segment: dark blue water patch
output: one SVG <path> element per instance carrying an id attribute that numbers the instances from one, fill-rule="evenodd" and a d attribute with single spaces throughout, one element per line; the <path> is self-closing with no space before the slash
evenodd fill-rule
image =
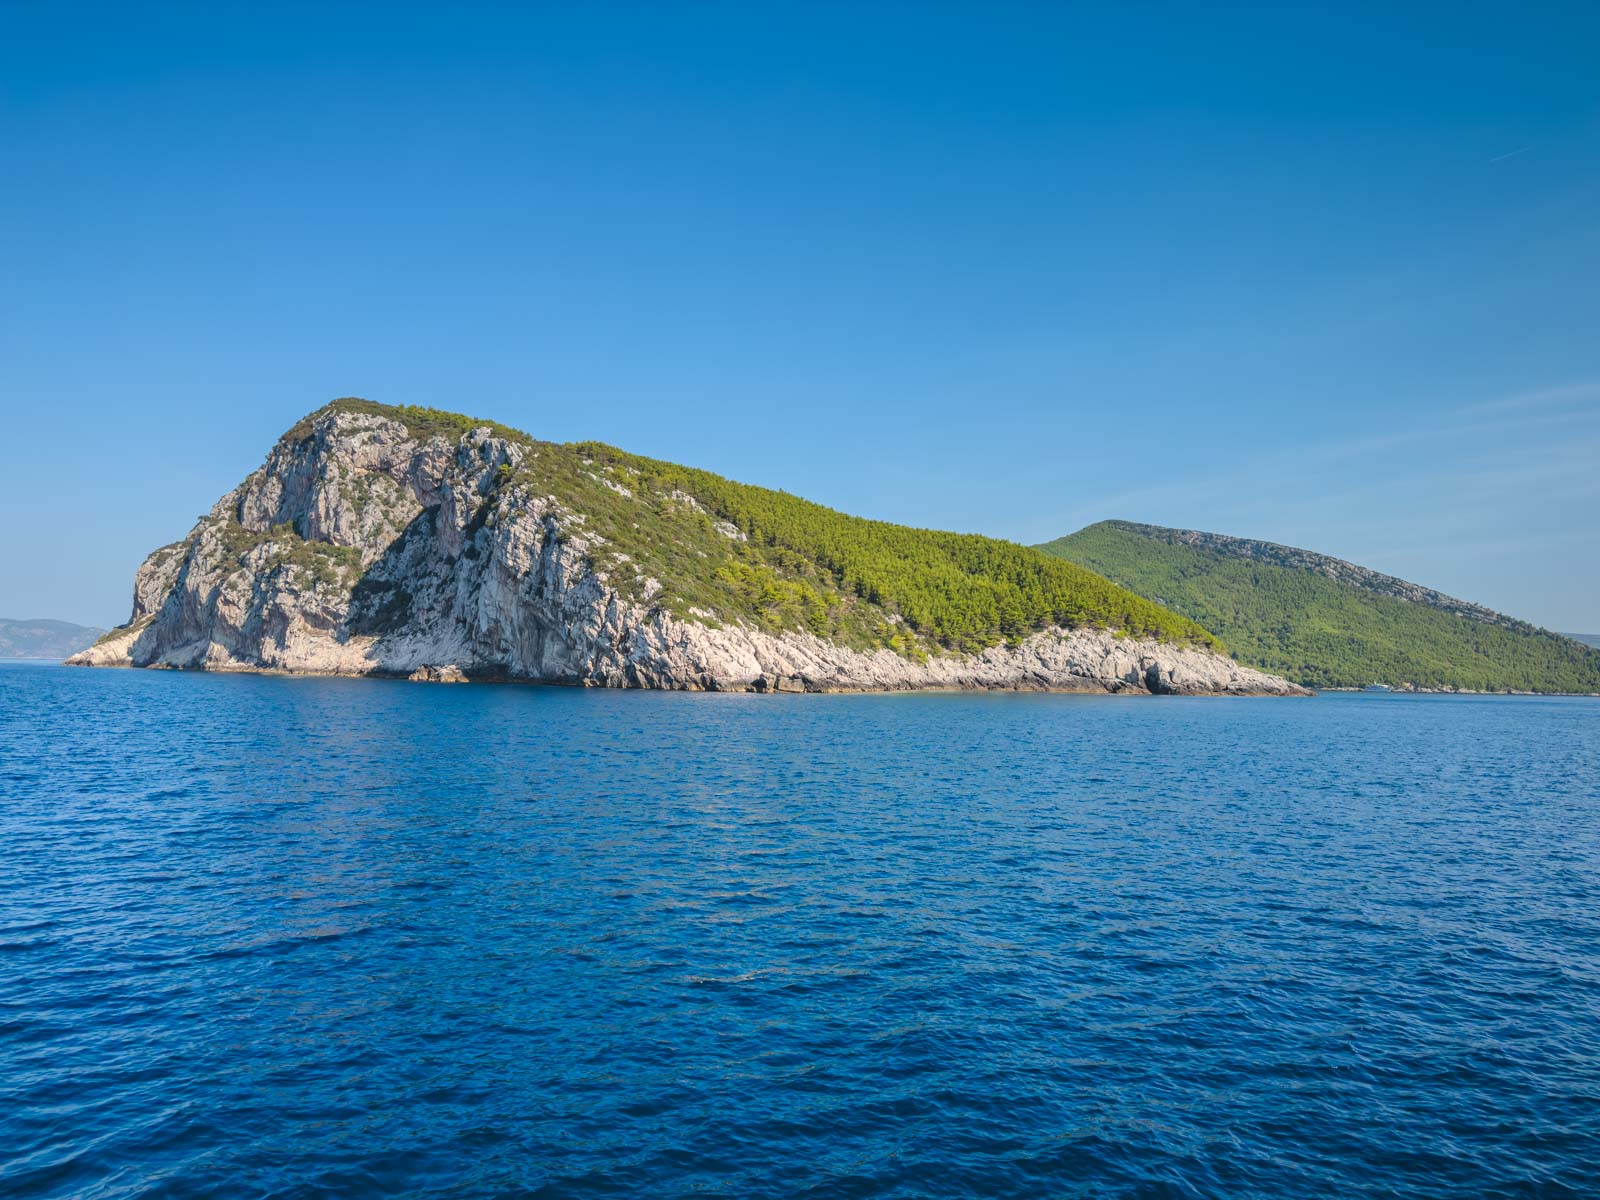
<path id="1" fill-rule="evenodd" d="M 701 696 L 0 667 L 0 1194 L 23 1197 L 244 1196 L 1594 1196 L 1600 1177 L 1600 705 L 1595 700 L 1334 695 L 1306 701 L 1047 696 Z"/>

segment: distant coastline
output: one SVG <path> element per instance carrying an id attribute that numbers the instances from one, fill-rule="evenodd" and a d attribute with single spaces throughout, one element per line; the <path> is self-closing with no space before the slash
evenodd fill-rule
<path id="1" fill-rule="evenodd" d="M 91 646 L 104 633 L 103 629 L 47 618 L 16 619 L 0 617 L 0 658 L 26 660 L 48 660 L 61 661 Z"/>

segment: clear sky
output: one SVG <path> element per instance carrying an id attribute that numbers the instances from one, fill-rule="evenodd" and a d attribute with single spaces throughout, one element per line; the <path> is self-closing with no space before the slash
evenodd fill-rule
<path id="1" fill-rule="evenodd" d="M 148 550 L 177 538 L 303 413 L 341 394 L 464 410 L 558 441 L 592 437 L 885 519 L 1039 542 L 1109 516 L 1268 538 L 1342 556 L 1562 630 L 1600 630 L 1600 6 L 1506 5 L 755 5 L 53 4 L 0 0 L 0 616 L 125 621 L 133 570 Z"/>

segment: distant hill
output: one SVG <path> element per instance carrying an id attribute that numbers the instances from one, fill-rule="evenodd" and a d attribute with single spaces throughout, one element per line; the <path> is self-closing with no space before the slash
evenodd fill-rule
<path id="1" fill-rule="evenodd" d="M 0 618 L 0 658 L 63 659 L 92 645 L 104 630 L 51 619 L 14 619 Z"/>
<path id="2" fill-rule="evenodd" d="M 1105 521 L 1037 547 L 1044 552 L 1073 561 L 1187 617 L 1216 633 L 1239 660 L 1311 686 L 1352 687 L 1374 684 L 1491 691 L 1600 692 L 1600 653 L 1571 639 L 1469 602 L 1335 558 L 1270 542 L 1118 521 Z"/>
<path id="3" fill-rule="evenodd" d="M 1564 636 L 1594 648 L 1600 648 L 1600 634 L 1590 634 L 1570 633 L 1570 632 L 1563 635 Z"/>

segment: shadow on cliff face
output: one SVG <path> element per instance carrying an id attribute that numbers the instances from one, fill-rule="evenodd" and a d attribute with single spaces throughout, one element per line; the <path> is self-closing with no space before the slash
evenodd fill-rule
<path id="1" fill-rule="evenodd" d="M 418 560 L 423 557 L 435 536 L 438 504 L 423 510 L 385 549 L 382 555 L 369 566 L 352 589 L 346 625 L 349 634 L 380 637 L 403 629 L 415 616 L 415 594 L 405 581 L 414 578 Z"/>
<path id="2" fill-rule="evenodd" d="M 437 503 L 423 509 L 371 565 L 352 590 L 346 625 L 347 634 L 381 637 L 399 631 L 416 618 L 416 595 L 406 580 L 430 577 L 425 567 L 436 567 L 439 557 L 456 560 L 438 545 L 441 505 Z M 498 502 L 503 485 L 510 479 L 510 472 L 503 464 L 487 483 L 478 483 L 479 501 L 459 535 L 460 558 L 478 559 L 477 537 Z"/>
<path id="3" fill-rule="evenodd" d="M 380 636 L 398 631 L 411 621 L 415 596 L 401 583 L 375 578 L 369 574 L 361 579 L 352 592 L 350 614 L 347 623 L 348 633 L 357 635 Z"/>

